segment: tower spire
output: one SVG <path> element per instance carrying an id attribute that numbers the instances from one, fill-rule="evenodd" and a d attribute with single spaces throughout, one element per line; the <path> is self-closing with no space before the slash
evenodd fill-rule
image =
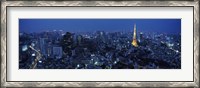
<path id="1" fill-rule="evenodd" d="M 134 25 L 133 38 L 132 44 L 134 47 L 138 47 L 136 35 L 137 31 L 136 33 L 136 24 L 134 24 Z"/>

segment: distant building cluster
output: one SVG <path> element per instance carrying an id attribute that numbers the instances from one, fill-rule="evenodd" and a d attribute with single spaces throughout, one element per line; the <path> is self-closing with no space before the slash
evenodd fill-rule
<path id="1" fill-rule="evenodd" d="M 22 69 L 181 69 L 181 35 L 177 34 L 155 33 L 157 32 L 150 33 L 146 32 L 136 31 L 136 24 L 133 31 L 132 29 L 128 32 L 107 32 L 103 31 L 85 32 L 77 32 L 75 33 L 65 32 L 61 30 L 48 31 L 39 33 L 20 33 L 19 38 L 19 68 Z"/>

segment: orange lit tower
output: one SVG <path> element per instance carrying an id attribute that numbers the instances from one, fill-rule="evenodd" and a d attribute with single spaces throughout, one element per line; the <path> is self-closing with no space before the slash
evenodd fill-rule
<path id="1" fill-rule="evenodd" d="M 136 35 L 136 24 L 134 24 L 134 25 L 133 38 L 132 44 L 134 47 L 138 47 Z"/>

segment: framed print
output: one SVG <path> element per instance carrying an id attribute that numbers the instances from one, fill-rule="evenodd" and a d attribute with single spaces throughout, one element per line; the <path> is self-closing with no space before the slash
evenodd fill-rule
<path id="1" fill-rule="evenodd" d="M 199 87 L 199 1 L 2 1 L 1 4 L 1 74 L 1 87 L 84 87 Z"/>

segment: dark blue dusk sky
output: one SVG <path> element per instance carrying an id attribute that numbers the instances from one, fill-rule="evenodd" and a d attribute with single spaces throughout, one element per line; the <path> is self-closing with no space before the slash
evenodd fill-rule
<path id="1" fill-rule="evenodd" d="M 133 30 L 133 27 L 135 23 L 137 27 L 137 31 L 146 32 L 152 32 L 167 33 L 174 34 L 181 33 L 181 19 L 19 19 L 19 28 L 20 32 L 25 32 L 29 33 L 36 32 L 50 31 L 57 30 L 61 30 L 71 32 L 93 32 L 98 30 L 101 31 L 113 32 L 118 31 L 129 31 Z"/>

